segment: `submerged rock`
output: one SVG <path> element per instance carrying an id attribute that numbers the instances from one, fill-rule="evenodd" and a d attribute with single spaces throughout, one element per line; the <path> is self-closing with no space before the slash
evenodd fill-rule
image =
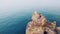
<path id="1" fill-rule="evenodd" d="M 42 14 L 35 12 L 34 12 L 32 16 L 32 21 L 30 21 L 27 25 L 26 30 L 26 34 L 60 34 L 60 27 L 56 27 L 56 22 L 55 21 L 53 22 L 49 22 Z"/>

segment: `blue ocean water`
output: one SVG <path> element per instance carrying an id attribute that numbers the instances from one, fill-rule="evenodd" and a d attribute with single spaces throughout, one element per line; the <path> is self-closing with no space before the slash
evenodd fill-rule
<path id="1" fill-rule="evenodd" d="M 0 18 L 0 34 L 25 34 L 27 24 L 31 19 L 31 17 L 33 13 L 32 11 L 34 10 L 24 10 L 27 12 L 20 12 L 13 15 L 11 15 L 5 18 Z M 48 20 L 52 22 L 52 21 L 56 21 L 57 22 L 57 26 L 59 26 L 60 25 L 59 21 L 60 23 L 60 15 L 50 14 L 52 13 L 46 12 L 39 10 L 38 12 L 43 14 Z M 31 11 L 31 12 L 30 13 L 30 11 Z"/>

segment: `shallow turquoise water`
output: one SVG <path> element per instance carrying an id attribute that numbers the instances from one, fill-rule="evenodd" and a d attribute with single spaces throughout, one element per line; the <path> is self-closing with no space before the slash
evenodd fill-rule
<path id="1" fill-rule="evenodd" d="M 30 10 L 28 10 L 27 12 L 19 12 L 20 13 L 14 14 L 14 15 L 11 15 L 5 18 L 0 18 L 0 34 L 25 34 L 26 26 L 29 21 L 31 20 L 31 17 L 33 12 L 30 12 Z M 48 12 L 40 11 L 40 9 L 38 12 L 42 13 L 48 20 L 52 22 L 52 21 L 56 21 L 57 22 L 57 26 L 59 26 L 60 25 L 59 21 L 60 22 L 60 15 L 55 15 L 55 14 L 52 14 Z M 32 11 L 32 10 L 31 10 Z"/>

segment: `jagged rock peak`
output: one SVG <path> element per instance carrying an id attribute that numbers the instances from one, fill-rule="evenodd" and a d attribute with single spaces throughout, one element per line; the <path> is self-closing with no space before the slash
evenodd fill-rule
<path id="1" fill-rule="evenodd" d="M 49 21 L 44 17 L 46 16 L 44 16 L 40 13 L 39 13 L 36 11 L 35 11 L 32 16 L 32 21 L 28 22 L 26 29 L 26 34 L 57 34 L 57 33 L 60 34 L 59 32 L 60 32 L 60 31 L 59 29 L 60 29 L 60 28 L 58 28 L 56 26 L 56 22 L 55 21 L 50 23 L 51 22 L 47 22 Z M 58 31 L 58 30 L 59 30 L 59 31 Z"/>
<path id="2" fill-rule="evenodd" d="M 32 16 L 32 21 L 36 22 L 40 24 L 41 22 L 41 26 L 42 25 L 47 22 L 47 20 L 42 14 L 37 12 L 38 11 L 35 11 Z"/>

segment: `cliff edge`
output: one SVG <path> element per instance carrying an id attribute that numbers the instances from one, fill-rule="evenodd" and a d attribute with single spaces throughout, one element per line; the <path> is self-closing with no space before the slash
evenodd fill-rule
<path id="1" fill-rule="evenodd" d="M 33 14 L 30 22 L 28 22 L 26 29 L 26 34 L 60 34 L 60 27 L 56 27 L 56 21 L 52 22 L 50 22 L 44 17 L 46 16 L 41 15 L 43 14 L 37 13 L 36 10 Z"/>

